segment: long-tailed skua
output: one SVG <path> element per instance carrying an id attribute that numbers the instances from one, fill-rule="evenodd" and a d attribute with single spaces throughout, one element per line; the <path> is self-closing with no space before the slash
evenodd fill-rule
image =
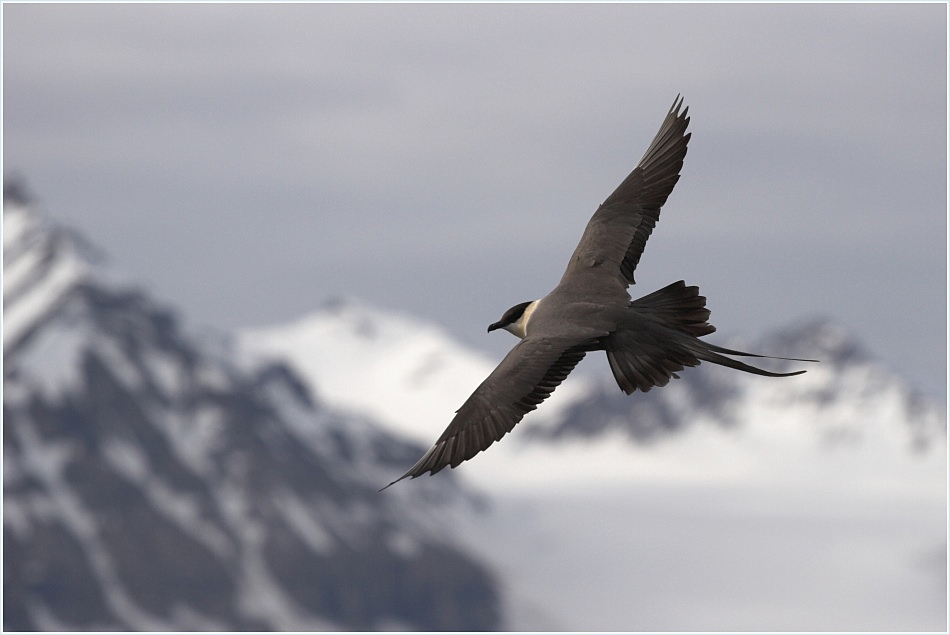
<path id="1" fill-rule="evenodd" d="M 631 302 L 627 289 L 634 281 L 634 272 L 663 206 L 679 178 L 691 133 L 686 132 L 690 119 L 679 95 L 638 165 L 592 215 L 558 285 L 543 298 L 515 305 L 487 330 L 505 329 L 521 340 L 463 404 L 435 444 L 399 480 L 458 466 L 500 439 L 553 392 L 588 352 L 604 350 L 616 383 L 627 394 L 664 386 L 681 371 L 704 361 L 767 377 L 784 377 L 802 374 L 804 370 L 786 373 L 770 372 L 733 359 L 727 356 L 768 357 L 725 348 L 698 339 L 716 330 L 708 321 L 710 314 L 697 286 L 688 286 L 681 280 Z"/>

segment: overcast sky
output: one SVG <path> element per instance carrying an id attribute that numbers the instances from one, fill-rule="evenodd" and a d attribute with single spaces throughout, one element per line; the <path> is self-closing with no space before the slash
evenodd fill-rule
<path id="1" fill-rule="evenodd" d="M 940 4 L 618 4 L 318 5 L 304 4 L 3 4 L 3 171 L 22 175 L 49 215 L 77 227 L 108 254 L 112 264 L 199 323 L 229 328 L 290 320 L 341 293 L 421 315 L 444 325 L 466 342 L 500 355 L 515 342 L 505 334 L 485 335 L 485 327 L 516 302 L 540 297 L 555 285 L 591 213 L 636 164 L 678 92 L 690 107 L 692 138 L 682 174 L 640 262 L 634 296 L 682 278 L 701 286 L 721 335 L 757 336 L 800 319 L 822 315 L 838 319 L 920 387 L 943 396 L 946 382 L 947 6 Z"/>

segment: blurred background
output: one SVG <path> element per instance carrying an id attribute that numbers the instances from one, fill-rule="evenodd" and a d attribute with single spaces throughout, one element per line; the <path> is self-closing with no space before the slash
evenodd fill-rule
<path id="1" fill-rule="evenodd" d="M 9 630 L 939 630 L 946 628 L 947 72 L 945 4 L 665 5 L 212 5 L 7 5 L 3 6 L 4 629 Z M 555 395 L 499 444 L 457 470 L 375 491 L 411 466 L 515 340 L 484 329 L 510 305 L 541 296 L 555 285 L 591 213 L 636 164 L 678 92 L 686 97 L 693 135 L 684 168 L 638 268 L 634 297 L 683 278 L 707 295 L 718 344 L 822 361 L 800 377 L 773 380 L 700 367 L 663 389 L 624 398 L 601 355 L 591 355 Z"/>

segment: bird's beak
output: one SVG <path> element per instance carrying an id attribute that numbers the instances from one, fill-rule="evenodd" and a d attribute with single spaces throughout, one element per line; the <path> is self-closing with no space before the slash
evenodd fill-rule
<path id="1" fill-rule="evenodd" d="M 490 324 L 487 329 L 487 333 L 497 329 L 502 328 L 502 326 L 500 322 L 495 322 L 497 323 Z"/>

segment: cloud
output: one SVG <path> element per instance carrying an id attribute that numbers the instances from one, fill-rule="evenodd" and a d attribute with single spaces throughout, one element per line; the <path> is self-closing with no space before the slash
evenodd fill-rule
<path id="1" fill-rule="evenodd" d="M 946 6 L 938 4 L 580 4 L 279 4 L 11 5 L 4 6 L 4 164 L 25 174 L 53 213 L 81 226 L 129 273 L 151 283 L 204 321 L 234 326 L 288 318 L 340 290 L 425 314 L 464 333 L 480 333 L 499 308 L 544 292 L 555 282 L 588 217 L 638 160 L 677 91 L 687 96 L 694 134 L 682 176 L 641 263 L 643 291 L 682 276 L 725 293 L 713 302 L 726 330 L 757 330 L 786 316 L 773 307 L 828 313 L 851 322 L 907 366 L 915 365 L 886 327 L 912 315 L 935 316 L 915 347 L 945 338 L 946 134 Z M 918 271 L 917 294 L 900 307 L 883 302 L 869 323 L 867 298 L 906 297 L 903 271 Z M 929 355 L 927 377 L 945 368 L 944 348 Z M 761 295 L 729 310 L 728 300 L 749 288 Z"/>

